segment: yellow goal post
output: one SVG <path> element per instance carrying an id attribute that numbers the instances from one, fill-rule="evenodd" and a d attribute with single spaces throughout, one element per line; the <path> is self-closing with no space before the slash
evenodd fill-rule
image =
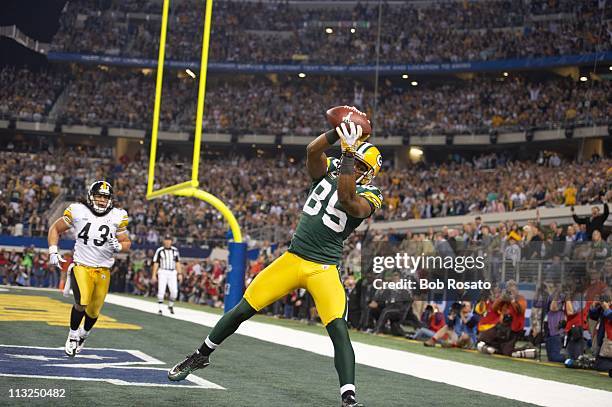
<path id="1" fill-rule="evenodd" d="M 206 191 L 199 189 L 199 173 L 200 153 L 202 137 L 202 126 L 205 102 L 207 72 L 211 26 L 213 0 L 206 0 L 198 90 L 191 179 L 186 181 L 156 190 L 154 190 L 155 180 L 155 167 L 157 156 L 157 150 L 162 91 L 166 41 L 169 14 L 170 0 L 163 0 L 161 27 L 159 46 L 151 139 L 146 199 L 151 200 L 166 195 L 197 198 L 211 205 L 221 213 L 229 224 L 233 237 L 233 242 L 229 242 L 228 276 L 225 291 L 225 310 L 228 311 L 241 299 L 244 288 L 244 274 L 246 266 L 246 248 L 239 225 L 233 213 L 223 201 Z"/>

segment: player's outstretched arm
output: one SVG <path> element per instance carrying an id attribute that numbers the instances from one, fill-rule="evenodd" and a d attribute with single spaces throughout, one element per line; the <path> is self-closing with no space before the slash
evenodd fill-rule
<path id="1" fill-rule="evenodd" d="M 327 158 L 325 151 L 338 140 L 338 136 L 335 130 L 331 130 L 320 135 L 307 146 L 307 159 L 306 163 L 309 174 L 312 179 L 319 179 L 326 175 L 327 169 Z"/>
<path id="2" fill-rule="evenodd" d="M 53 246 L 57 246 L 61 234 L 65 232 L 70 229 L 70 225 L 68 225 L 63 217 L 57 219 L 51 226 L 48 232 L 48 243 L 49 247 Z"/>
<path id="3" fill-rule="evenodd" d="M 338 200 L 347 214 L 357 218 L 366 218 L 372 213 L 373 209 L 369 201 L 356 193 L 356 182 L 354 164 L 354 156 L 352 152 L 343 152 L 339 171 L 338 184 Z"/>
<path id="4" fill-rule="evenodd" d="M 56 220 L 51 226 L 48 233 L 49 262 L 53 266 L 58 266 L 65 261 L 59 253 L 57 244 L 58 246 L 59 239 L 62 233 L 66 232 L 71 227 L 65 217 L 63 217 Z"/>
<path id="5" fill-rule="evenodd" d="M 365 198 L 357 194 L 356 188 L 355 165 L 355 153 L 360 137 L 362 137 L 362 129 L 360 125 L 356 125 L 351 121 L 349 124 L 343 123 L 335 129 L 340 139 L 341 137 L 342 157 L 339 169 L 338 186 L 338 200 L 346 213 L 354 217 L 361 218 L 366 218 L 370 216 L 373 210 L 372 204 Z"/>

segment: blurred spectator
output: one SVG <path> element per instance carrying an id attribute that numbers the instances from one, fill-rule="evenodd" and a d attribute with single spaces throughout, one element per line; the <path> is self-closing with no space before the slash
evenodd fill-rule
<path id="1" fill-rule="evenodd" d="M 506 283 L 506 291 L 497 299 L 493 305 L 493 311 L 500 315 L 500 321 L 494 327 L 480 333 L 478 337 L 479 343 L 478 350 L 487 353 L 499 353 L 508 356 L 512 356 L 515 351 L 515 342 L 522 336 L 525 323 L 525 314 L 527 307 L 527 303 L 524 297 L 520 295 L 515 281 L 511 280 Z"/>
<path id="2" fill-rule="evenodd" d="M 474 345 L 476 341 L 476 334 L 479 317 L 473 313 L 471 303 L 466 302 L 452 304 L 451 309 L 447 317 L 445 326 L 441 328 L 428 340 L 423 344 L 426 346 L 435 346 L 436 343 L 441 343 L 443 347 L 451 347 L 468 348 Z"/>
<path id="3" fill-rule="evenodd" d="M 603 233 L 603 226 L 609 214 L 609 208 L 607 202 L 604 202 L 604 211 L 601 215 L 598 206 L 593 206 L 591 210 L 591 217 L 580 217 L 574 214 L 574 208 L 571 209 L 574 221 L 578 224 L 584 224 L 586 227 L 586 231 L 587 239 L 591 241 L 593 233 L 596 230 L 600 232 L 600 234 Z"/>
<path id="4" fill-rule="evenodd" d="M 612 370 L 612 302 L 609 287 L 606 294 L 600 296 L 597 300 L 593 302 L 589 310 L 589 318 L 597 323 L 598 328 L 593 339 L 596 346 L 593 346 L 594 354 L 596 358 L 595 367 L 597 370 L 608 371 Z"/>
<path id="5" fill-rule="evenodd" d="M 438 331 L 446 325 L 445 317 L 443 313 L 439 311 L 437 304 L 428 304 L 422 314 L 420 319 L 423 326 L 418 328 L 412 336 L 411 334 L 411 339 L 418 340 L 428 340 L 434 336 Z"/>

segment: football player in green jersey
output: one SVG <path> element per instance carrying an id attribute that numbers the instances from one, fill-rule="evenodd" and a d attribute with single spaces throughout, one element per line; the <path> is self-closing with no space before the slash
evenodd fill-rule
<path id="1" fill-rule="evenodd" d="M 175 381 L 182 380 L 195 370 L 208 366 L 210 354 L 246 320 L 250 318 L 260 310 L 298 288 L 306 288 L 313 298 L 320 317 L 333 343 L 335 366 L 339 377 L 342 406 L 349 407 L 363 406 L 355 400 L 355 356 L 350 340 L 346 321 L 347 305 L 346 295 L 339 275 L 338 266 L 341 258 L 344 240 L 367 218 L 382 205 L 383 198 L 381 192 L 370 184 L 379 171 L 382 164 L 382 158 L 378 149 L 363 139 L 361 126 L 348 122 L 317 137 L 307 148 L 307 167 L 312 183 L 299 223 L 288 250 L 257 275 L 247 289 L 241 302 L 222 317 L 206 338 L 201 347 L 183 361 L 174 366 L 168 373 L 169 379 Z M 342 159 L 327 158 L 325 151 L 335 143 L 341 139 Z"/>

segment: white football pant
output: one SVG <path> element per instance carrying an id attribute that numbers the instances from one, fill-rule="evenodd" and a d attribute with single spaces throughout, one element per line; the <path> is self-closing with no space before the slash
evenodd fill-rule
<path id="1" fill-rule="evenodd" d="M 158 282 L 158 292 L 157 296 L 159 304 L 163 302 L 167 286 L 170 292 L 169 305 L 173 307 L 173 302 L 177 299 L 178 291 L 177 270 L 166 270 L 160 269 L 157 274 Z"/>

